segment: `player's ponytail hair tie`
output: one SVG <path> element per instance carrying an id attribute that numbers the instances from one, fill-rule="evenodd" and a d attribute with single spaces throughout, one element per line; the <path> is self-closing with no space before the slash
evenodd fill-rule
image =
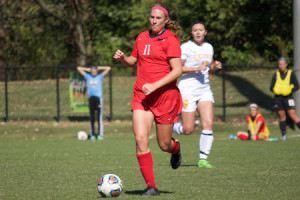
<path id="1" fill-rule="evenodd" d="M 164 12 L 167 17 L 169 16 L 168 13 L 168 11 L 164 8 L 160 6 L 157 5 L 157 6 L 152 7 L 151 10 L 156 9 L 158 9 Z"/>

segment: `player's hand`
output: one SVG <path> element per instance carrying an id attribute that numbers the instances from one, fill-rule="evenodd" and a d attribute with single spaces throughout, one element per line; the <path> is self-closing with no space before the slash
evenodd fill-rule
<path id="1" fill-rule="evenodd" d="M 146 96 L 150 94 L 156 90 L 156 86 L 155 88 L 154 84 L 144 84 L 142 88 L 142 90 Z"/>
<path id="2" fill-rule="evenodd" d="M 222 63 L 221 62 L 216 60 L 215 62 L 215 66 L 216 70 L 222 69 Z"/>
<path id="3" fill-rule="evenodd" d="M 251 140 L 256 141 L 256 135 L 251 135 Z"/>
<path id="4" fill-rule="evenodd" d="M 121 60 L 119 61 L 123 60 L 125 55 L 124 54 L 121 50 L 117 50 L 114 55 L 113 58 L 117 60 Z"/>
<path id="5" fill-rule="evenodd" d="M 207 69 L 208 65 L 206 64 L 201 64 L 200 68 L 199 66 L 199 71 L 205 71 Z"/>

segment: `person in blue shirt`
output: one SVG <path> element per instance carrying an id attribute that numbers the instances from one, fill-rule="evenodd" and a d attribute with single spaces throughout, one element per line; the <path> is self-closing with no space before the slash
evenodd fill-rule
<path id="1" fill-rule="evenodd" d="M 98 67 L 94 66 L 90 68 L 82 67 L 78 66 L 77 69 L 84 78 L 87 84 L 87 90 L 89 102 L 90 120 L 91 125 L 90 128 L 90 132 L 89 139 L 94 141 L 95 137 L 98 140 L 103 140 L 103 113 L 102 84 L 102 79 L 103 81 L 105 75 L 111 70 L 111 67 L 107 66 Z M 95 123 L 95 110 L 97 110 L 98 130 L 98 134 L 95 134 L 94 121 Z M 105 70 L 100 74 L 98 74 L 98 70 Z"/>

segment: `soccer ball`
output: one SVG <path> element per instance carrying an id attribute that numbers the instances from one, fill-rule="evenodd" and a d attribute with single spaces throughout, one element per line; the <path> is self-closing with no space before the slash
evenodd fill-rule
<path id="1" fill-rule="evenodd" d="M 78 141 L 79 140 L 87 140 L 88 136 L 86 132 L 82 131 L 79 131 L 77 134 Z"/>
<path id="2" fill-rule="evenodd" d="M 117 175 L 111 174 L 107 174 L 103 176 L 102 176 L 98 183 L 98 190 L 102 198 L 103 197 L 118 197 L 121 193 L 123 189 L 123 186 L 122 181 Z"/>

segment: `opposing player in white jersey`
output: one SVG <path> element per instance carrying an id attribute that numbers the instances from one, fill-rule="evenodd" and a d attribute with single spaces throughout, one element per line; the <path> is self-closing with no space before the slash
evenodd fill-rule
<path id="1" fill-rule="evenodd" d="M 197 21 L 191 25 L 191 31 L 192 39 L 181 45 L 182 54 L 181 58 L 183 65 L 182 70 L 183 74 L 178 86 L 182 95 L 183 100 L 182 119 L 182 123 L 174 123 L 173 133 L 190 135 L 193 131 L 195 126 L 195 111 L 197 110 L 199 114 L 202 128 L 202 132 L 199 143 L 200 149 L 198 167 L 209 168 L 214 167 L 206 160 L 210 152 L 213 141 L 213 116 L 214 118 L 213 105 L 214 101 L 213 94 L 210 88 L 209 79 L 209 71 L 215 71 L 222 68 L 222 63 L 218 61 L 214 61 L 213 57 L 214 51 L 212 45 L 204 41 L 207 31 L 203 22 Z"/>

